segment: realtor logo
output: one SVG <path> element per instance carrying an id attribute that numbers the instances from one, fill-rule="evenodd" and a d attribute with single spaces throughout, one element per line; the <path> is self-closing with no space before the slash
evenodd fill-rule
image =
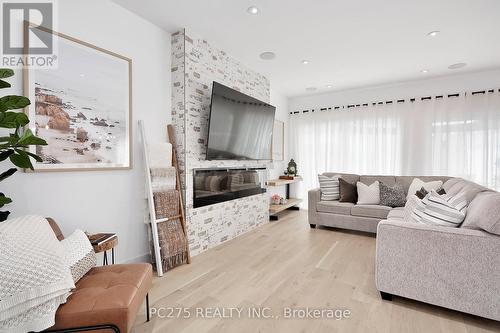
<path id="1" fill-rule="evenodd" d="M 28 50 L 29 54 L 52 54 L 53 50 L 53 41 L 52 34 L 48 34 L 36 29 L 41 26 L 51 30 L 53 29 L 53 4 L 49 2 L 37 3 L 11 2 L 2 2 L 2 25 L 3 31 L 2 35 L 3 39 L 3 55 L 23 54 L 24 48 L 23 28 L 20 22 L 30 22 L 26 37 L 28 41 L 29 48 Z"/>
<path id="2" fill-rule="evenodd" d="M 29 68 L 57 68 L 57 41 L 53 32 L 55 28 L 55 3 L 51 0 L 33 0 L 29 1 L 15 0 L 0 0 L 1 6 L 1 29 L 2 45 L 0 67 L 16 69 Z"/>

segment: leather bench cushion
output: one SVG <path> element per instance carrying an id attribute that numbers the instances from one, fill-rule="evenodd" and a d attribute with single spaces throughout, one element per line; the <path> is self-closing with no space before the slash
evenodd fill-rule
<path id="1" fill-rule="evenodd" d="M 124 264 L 96 267 L 92 269 L 77 283 L 76 287 L 66 303 L 60 306 L 56 313 L 56 325 L 49 329 L 65 329 L 75 327 L 114 324 L 124 333 L 130 330 L 134 322 L 137 313 L 152 285 L 152 268 L 150 264 Z"/>
<path id="2" fill-rule="evenodd" d="M 351 208 L 351 215 L 355 216 L 366 217 L 378 218 L 382 219 L 386 219 L 388 215 L 392 208 L 387 206 L 375 205 L 356 205 Z"/>
<path id="3" fill-rule="evenodd" d="M 331 201 L 319 201 L 317 204 L 317 212 L 330 213 L 346 215 L 350 215 L 351 213 L 351 208 L 355 205 L 352 203 L 347 202 Z"/>

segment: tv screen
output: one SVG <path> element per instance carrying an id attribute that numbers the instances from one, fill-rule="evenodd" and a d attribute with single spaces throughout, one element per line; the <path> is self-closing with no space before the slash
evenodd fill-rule
<path id="1" fill-rule="evenodd" d="M 209 126 L 206 160 L 272 160 L 271 156 L 272 136 L 275 112 L 275 107 L 216 82 L 213 82 Z"/>

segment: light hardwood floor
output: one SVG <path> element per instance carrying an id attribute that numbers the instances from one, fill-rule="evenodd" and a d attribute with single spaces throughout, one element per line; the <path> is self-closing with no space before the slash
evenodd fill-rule
<path id="1" fill-rule="evenodd" d="M 138 316 L 133 332 L 287 332 L 395 332 L 448 332 L 453 333 L 500 332 L 500 323 L 397 297 L 391 302 L 381 300 L 374 284 L 375 237 L 366 234 L 342 231 L 334 229 L 309 229 L 306 211 L 286 212 L 284 217 L 194 257 L 191 264 L 179 267 L 154 280 L 154 285 L 150 295 L 151 307 L 159 310 L 162 316 L 168 315 L 169 307 L 186 308 L 190 315 L 189 319 L 179 319 L 152 317 L 150 322 L 146 323 L 143 310 Z M 338 309 L 347 309 L 352 313 L 348 319 L 285 319 L 282 312 L 285 307 L 293 308 Z M 200 318 L 199 309 L 225 308 L 227 312 L 232 307 L 245 309 L 240 318 Z M 276 318 L 251 318 L 243 314 L 250 308 L 261 309 L 266 315 L 273 314 Z"/>

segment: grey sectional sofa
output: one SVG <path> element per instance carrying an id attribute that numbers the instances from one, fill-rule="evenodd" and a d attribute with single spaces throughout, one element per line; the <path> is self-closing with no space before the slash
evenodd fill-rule
<path id="1" fill-rule="evenodd" d="M 455 194 L 465 190 L 469 204 L 465 222 L 458 228 L 431 226 L 405 221 L 402 208 L 393 208 L 376 206 L 367 208 L 338 204 L 326 211 L 325 202 L 320 202 L 317 189 L 309 192 L 309 223 L 315 225 L 325 225 L 377 233 L 376 246 L 376 266 L 375 283 L 383 299 L 389 300 L 396 295 L 500 321 L 500 193 L 493 191 L 474 183 L 459 178 L 439 177 L 417 177 L 425 181 L 443 179 L 445 191 L 449 194 Z M 361 176 L 348 175 L 352 181 L 356 179 L 367 184 L 377 180 L 389 182 L 391 178 L 404 184 L 406 191 L 414 177 Z"/>
<path id="2" fill-rule="evenodd" d="M 335 201 L 321 201 L 319 188 L 308 191 L 308 215 L 310 227 L 321 226 L 326 226 L 375 233 L 377 232 L 377 226 L 380 221 L 386 219 L 393 208 L 379 205 L 356 205 L 352 203 L 348 203 Z M 335 175 L 339 175 L 346 181 L 352 184 L 356 184 L 359 181 L 367 185 L 371 184 L 377 180 L 391 186 L 397 182 L 402 184 L 406 194 L 409 187 L 414 178 L 419 178 L 426 182 L 440 180 L 445 182 L 451 177 L 427 176 L 384 176 L 337 173 L 328 172 L 323 174 L 330 177 Z"/>

